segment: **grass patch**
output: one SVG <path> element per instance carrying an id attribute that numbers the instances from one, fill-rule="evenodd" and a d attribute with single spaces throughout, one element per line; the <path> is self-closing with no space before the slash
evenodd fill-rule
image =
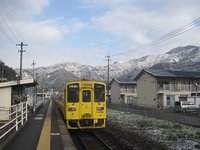
<path id="1" fill-rule="evenodd" d="M 160 133 L 162 134 L 160 138 L 164 138 L 167 140 L 177 140 L 177 141 L 181 139 L 200 140 L 200 129 L 198 128 L 185 125 L 182 124 L 169 121 L 152 118 L 146 116 L 138 115 L 126 112 L 126 113 L 120 111 L 114 110 L 108 110 L 108 118 L 112 119 L 112 121 L 116 123 L 114 124 L 120 126 L 125 126 L 128 128 L 130 127 L 131 129 L 140 131 L 140 132 L 144 131 L 153 130 L 155 129 L 155 131 L 159 130 L 158 134 Z M 159 136 L 161 135 L 156 135 Z"/>

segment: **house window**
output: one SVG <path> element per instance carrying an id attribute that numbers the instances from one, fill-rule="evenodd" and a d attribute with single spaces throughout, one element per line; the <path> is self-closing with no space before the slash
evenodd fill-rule
<path id="1" fill-rule="evenodd" d="M 158 84 L 158 88 L 161 90 L 170 90 L 170 85 L 169 81 L 158 81 L 157 84 Z"/>
<path id="2" fill-rule="evenodd" d="M 127 96 L 127 104 L 132 104 L 133 102 L 133 96 Z"/>
<path id="3" fill-rule="evenodd" d="M 166 103 L 168 107 L 170 104 L 170 96 L 167 96 L 166 98 L 167 102 L 166 100 L 167 103 Z"/>
<path id="4" fill-rule="evenodd" d="M 163 82 L 161 81 L 159 81 L 157 82 L 159 90 L 163 90 Z"/>
<path id="5" fill-rule="evenodd" d="M 127 88 L 129 87 L 125 86 L 125 92 L 127 92 Z"/>
<path id="6" fill-rule="evenodd" d="M 167 95 L 166 98 L 166 105 L 169 106 L 173 106 L 174 105 L 175 97 L 174 95 Z"/>
<path id="7" fill-rule="evenodd" d="M 187 97 L 185 96 L 180 96 L 179 99 L 179 101 L 187 101 Z"/>
<path id="8" fill-rule="evenodd" d="M 181 85 L 181 90 L 184 91 L 186 90 L 186 85 L 185 81 L 183 81 L 179 84 Z"/>
<path id="9" fill-rule="evenodd" d="M 169 86 L 169 81 L 165 81 L 164 80 L 165 90 L 169 90 L 170 89 Z"/>

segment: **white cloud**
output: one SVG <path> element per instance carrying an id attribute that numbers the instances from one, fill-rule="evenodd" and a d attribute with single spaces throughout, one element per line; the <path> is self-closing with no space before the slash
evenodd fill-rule
<path id="1" fill-rule="evenodd" d="M 134 48 L 149 42 L 166 34 L 186 24 L 191 22 L 199 16 L 199 11 L 200 1 L 196 0 L 192 1 L 182 0 L 184 1 L 172 0 L 164 1 L 152 0 L 148 1 L 148 2 L 144 0 L 140 1 L 132 0 L 124 2 L 123 0 L 116 0 L 110 1 L 102 0 L 91 1 L 93 0 L 87 0 L 86 6 L 88 3 L 90 10 L 91 7 L 96 8 L 102 7 L 107 8 L 104 14 L 92 17 L 92 22 L 96 27 L 98 29 L 122 39 L 127 39 L 131 41 L 129 48 Z M 197 29 L 196 32 L 189 31 L 188 33 L 183 35 L 184 37 L 180 36 L 174 39 L 169 42 L 165 42 L 164 47 L 162 43 L 160 47 L 152 47 L 145 49 L 141 50 L 137 50 L 137 54 L 133 52 L 136 55 L 140 57 L 144 55 L 151 54 L 160 51 L 166 50 L 166 48 L 173 48 L 178 45 L 178 46 L 185 45 L 185 43 L 190 44 L 189 41 L 192 43 L 197 43 L 197 41 L 192 37 L 196 36 L 200 39 L 200 33 Z"/>
<path id="2" fill-rule="evenodd" d="M 88 24 L 80 21 L 80 19 L 76 18 L 74 18 L 70 20 L 69 21 L 68 25 L 72 32 L 73 31 L 79 31 L 84 28 L 88 26 Z"/>
<path id="3" fill-rule="evenodd" d="M 83 6 L 86 8 L 95 8 L 110 7 L 112 8 L 124 5 L 125 5 L 129 4 L 128 5 L 134 2 L 134 0 L 125 0 L 127 1 L 119 0 L 82 0 Z"/>
<path id="4" fill-rule="evenodd" d="M 150 39 L 144 34 L 146 31 L 146 29 L 141 27 L 145 24 L 141 26 L 139 24 L 138 18 L 133 16 L 134 12 L 132 11 L 128 12 L 123 10 L 115 10 L 111 12 L 110 12 L 103 16 L 97 16 L 92 18 L 93 23 L 97 25 L 96 26 L 102 29 L 103 31 L 111 33 L 121 38 L 127 38 L 133 41 L 138 44 L 142 44 L 147 42 Z"/>
<path id="5" fill-rule="evenodd" d="M 49 5 L 49 1 L 47 0 L 33 0 L 29 1 L 25 0 L 20 0 L 16 1 L 8 0 L 9 1 L 2 0 L 0 3 L 1 15 L 0 19 L 1 23 L 0 26 L 4 31 L 6 35 L 10 38 L 14 38 L 14 35 L 18 36 L 18 40 L 24 40 L 24 39 L 29 42 L 34 42 L 34 43 L 38 42 L 41 43 L 57 41 L 61 40 L 64 34 L 65 34 L 69 31 L 65 28 L 67 27 L 62 27 L 57 24 L 56 23 L 57 19 L 51 19 L 39 21 L 34 21 L 33 18 L 34 16 L 42 13 L 43 9 Z M 14 42 L 18 42 L 20 41 L 16 41 Z M 21 35 L 22 37 L 19 36 Z"/>
<path id="6" fill-rule="evenodd" d="M 14 31 L 17 27 L 21 29 L 18 29 L 23 31 L 24 28 L 29 28 L 30 26 L 30 32 L 29 30 L 30 33 L 32 28 L 33 29 L 32 34 L 35 30 L 36 27 L 39 33 L 40 27 L 42 31 L 41 32 L 42 34 L 46 33 L 47 35 L 51 37 L 52 36 L 52 32 L 55 33 L 57 29 L 58 30 L 63 33 L 67 33 L 66 27 L 62 27 L 56 22 L 60 19 L 58 18 L 50 18 L 45 20 L 39 21 L 35 21 L 33 18 L 37 15 L 42 14 L 44 8 L 50 5 L 49 0 L 33 0 L 29 1 L 25 0 L 19 0 L 15 1 L 11 0 L 3 0 L 0 2 L 1 18 L 3 18 L 4 26 L 8 24 L 11 27 L 9 28 L 14 28 Z M 44 28 L 47 27 L 47 29 Z"/>
<path id="7" fill-rule="evenodd" d="M 63 40 L 65 33 L 66 35 L 69 31 L 66 25 L 61 24 L 60 18 L 51 18 L 43 20 L 35 20 L 34 17 L 43 13 L 45 7 L 49 6 L 49 0 L 33 0 L 29 1 L 25 0 L 19 0 L 15 1 L 11 0 L 2 0 L 0 3 L 0 14 L 1 12 L 0 19 L 0 28 L 4 33 L 0 35 L 0 42 L 2 46 L 0 46 L 0 51 L 5 55 L 0 58 L 8 64 L 10 65 L 12 63 L 11 67 L 18 67 L 18 55 L 16 44 L 22 41 L 28 44 L 27 51 L 25 54 L 25 58 L 28 56 L 34 56 L 41 55 L 37 52 L 41 51 L 45 51 L 44 54 L 53 49 L 50 49 L 59 42 Z M 16 51 L 16 53 L 12 53 L 12 55 L 10 55 L 5 51 L 9 51 L 14 48 L 13 52 Z M 30 62 L 26 63 L 25 67 L 30 66 Z M 13 36 L 16 35 L 17 39 Z M 16 57 L 17 59 L 12 59 Z M 32 62 L 32 57 L 31 60 Z"/>
<path id="8" fill-rule="evenodd" d="M 22 20 L 26 19 L 35 15 L 37 15 L 41 14 L 44 8 L 48 6 L 49 6 L 49 0 L 29 0 L 31 1 L 23 0 L 2 0 L 0 3 L 0 8 L 4 10 L 6 9 L 10 11 L 10 15 L 11 13 L 17 20 L 22 19 Z"/>
<path id="9" fill-rule="evenodd" d="M 41 44 L 41 43 L 45 43 L 49 44 L 49 42 L 55 42 L 61 40 L 63 38 L 63 34 L 67 32 L 67 31 L 58 27 L 55 27 L 51 21 L 46 21 L 36 22 L 31 21 L 27 22 L 23 22 L 19 23 L 20 27 L 22 27 L 21 31 L 23 35 L 27 38 L 26 40 L 36 43 Z"/>
<path id="10" fill-rule="evenodd" d="M 1 0 L 0 3 L 0 29 L 7 33 L 10 38 L 12 36 L 7 26 L 9 25 L 13 32 L 20 33 L 24 40 L 24 42 L 29 44 L 27 53 L 25 55 L 35 56 L 40 55 L 40 62 L 47 62 L 53 65 L 54 61 L 48 60 L 56 57 L 55 61 L 59 62 L 59 59 L 63 59 L 71 54 L 69 59 L 72 61 L 77 59 L 79 61 L 89 63 L 88 59 L 94 62 L 100 57 L 104 57 L 106 49 L 112 51 L 110 55 L 120 52 L 116 50 L 126 51 L 126 49 L 131 49 L 144 44 L 148 42 L 180 27 L 190 22 L 199 16 L 199 12 L 200 0 L 195 0 L 191 1 L 185 0 L 167 0 L 163 1 L 157 0 L 94 0 L 82 0 L 82 7 L 75 8 L 76 12 L 70 12 L 73 16 L 56 16 L 56 18 L 47 18 L 43 20 L 35 17 L 43 14 L 46 7 L 50 6 L 50 0 L 33 0 L 29 1 L 25 0 L 19 0 L 15 1 L 11 0 Z M 176 46 L 198 43 L 200 38 L 200 31 L 197 29 L 186 33 L 182 36 L 170 40 L 160 45 L 141 50 L 136 50 L 126 55 L 126 58 L 139 57 L 149 54 L 164 52 Z M 6 40 L 1 33 L 0 38 L 0 52 L 9 50 L 8 44 L 4 44 Z M 66 44 L 83 43 L 83 41 L 88 41 L 88 43 L 67 46 Z M 55 49 L 65 49 L 66 51 L 59 50 L 58 54 L 54 53 Z M 48 51 L 48 59 L 41 59 Z M 13 20 L 9 17 L 7 10 L 9 10 Z M 64 36 L 67 34 L 70 40 L 68 41 L 63 41 L 68 38 Z M 14 48 L 17 42 L 13 38 L 13 42 Z M 3 21 L 1 15 L 5 18 L 8 24 Z M 81 37 L 90 38 L 81 40 Z M 51 50 L 54 54 L 49 53 Z M 57 45 L 62 45 L 59 47 L 55 46 Z M 85 11 L 82 9 L 88 9 Z M 90 35 L 88 36 L 82 34 L 84 34 Z M 22 40 L 21 37 L 19 43 Z M 15 56 L 18 53 L 17 50 Z M 5 54 L 9 56 L 6 52 Z"/>

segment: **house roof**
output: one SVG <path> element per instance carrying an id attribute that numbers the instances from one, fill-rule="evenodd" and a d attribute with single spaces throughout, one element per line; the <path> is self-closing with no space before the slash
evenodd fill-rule
<path id="1" fill-rule="evenodd" d="M 119 84 L 136 84 L 137 82 L 132 80 L 128 81 L 129 80 L 124 80 L 113 78 L 110 83 L 111 84 L 115 81 Z"/>
<path id="2" fill-rule="evenodd" d="M 37 84 L 35 80 L 31 79 L 28 79 L 24 80 L 14 81 L 4 82 L 0 83 L 0 88 L 5 87 L 9 87 L 18 85 L 22 85 L 28 87 L 35 86 Z"/>
<path id="3" fill-rule="evenodd" d="M 146 69 L 142 70 L 136 77 L 135 80 L 138 80 L 143 73 L 145 72 L 155 77 L 164 77 L 168 78 L 166 77 L 175 78 L 200 78 L 200 72 L 195 72 L 183 71 L 179 71 L 163 70 L 151 70 Z"/>

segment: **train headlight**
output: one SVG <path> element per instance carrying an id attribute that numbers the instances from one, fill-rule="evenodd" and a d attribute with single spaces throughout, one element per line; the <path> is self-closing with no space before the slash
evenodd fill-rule
<path id="1" fill-rule="evenodd" d="M 69 106 L 68 111 L 76 111 L 76 108 L 74 107 L 70 107 Z"/>
<path id="2" fill-rule="evenodd" d="M 96 110 L 97 108 L 97 111 L 103 111 L 104 109 L 105 108 L 101 106 L 97 106 Z"/>

